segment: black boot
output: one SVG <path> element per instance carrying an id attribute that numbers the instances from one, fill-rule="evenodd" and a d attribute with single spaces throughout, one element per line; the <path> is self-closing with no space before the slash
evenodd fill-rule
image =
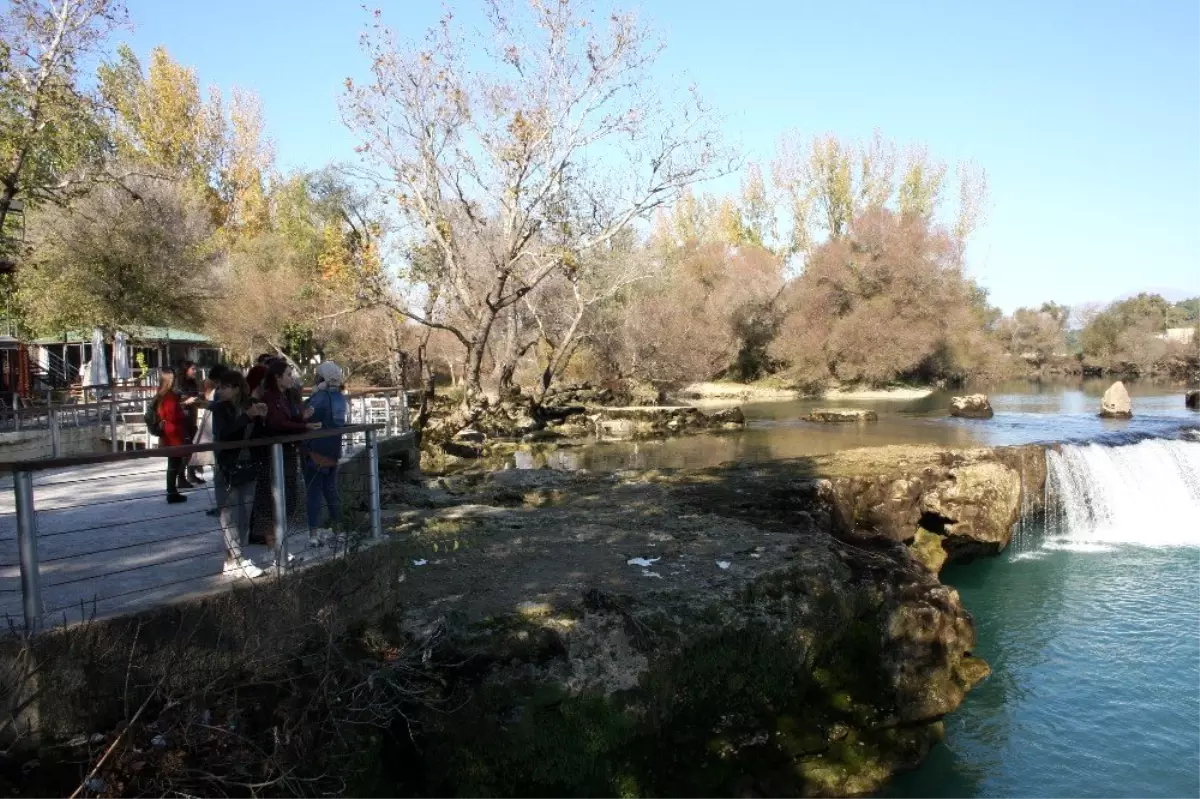
<path id="1" fill-rule="evenodd" d="M 167 504 L 175 504 L 187 502 L 187 497 L 179 493 L 167 493 Z"/>

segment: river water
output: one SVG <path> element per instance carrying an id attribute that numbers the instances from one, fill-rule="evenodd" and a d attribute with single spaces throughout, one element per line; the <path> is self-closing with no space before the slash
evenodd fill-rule
<path id="1" fill-rule="evenodd" d="M 993 675 L 968 695 L 961 708 L 947 719 L 947 739 L 918 770 L 897 779 L 887 793 L 893 796 L 1194 797 L 1200 795 L 1200 440 L 1152 440 L 1112 447 L 1098 445 L 1067 447 L 1050 458 L 1049 510 L 1044 521 L 1021 526 L 1011 547 L 998 557 L 944 569 L 941 580 L 956 587 L 975 618 L 978 635 L 977 653 L 993 666 Z"/>
<path id="2" fill-rule="evenodd" d="M 1011 383 L 987 389 L 996 415 L 991 421 L 951 418 L 947 411 L 951 394 L 940 391 L 918 400 L 820 401 L 773 402 L 741 405 L 748 423 L 744 431 L 715 435 L 688 436 L 657 441 L 597 443 L 575 448 L 547 448 L 541 452 L 517 452 L 509 464 L 521 468 L 550 468 L 598 470 L 668 468 L 704 468 L 731 461 L 754 462 L 818 455 L 854 447 L 900 444 L 933 444 L 949 447 L 991 446 L 1069 440 L 1123 440 L 1140 435 L 1168 435 L 1185 423 L 1200 424 L 1200 414 L 1185 409 L 1182 389 L 1142 384 L 1128 384 L 1135 410 L 1133 420 L 1103 420 L 1098 417 L 1101 396 L 1112 381 L 1097 380 L 1071 383 Z M 861 424 L 824 424 L 805 422 L 800 417 L 816 407 L 858 407 L 876 410 L 879 421 Z"/>
<path id="3" fill-rule="evenodd" d="M 918 797 L 1153 797 L 1200 796 L 1200 437 L 1182 430 L 1200 425 L 1200 414 L 1185 409 L 1181 390 L 1132 385 L 1135 418 L 1128 421 L 1100 420 L 1096 414 L 1107 382 L 1000 386 L 988 392 L 997 416 L 987 421 L 953 419 L 946 414 L 949 396 L 939 393 L 918 401 L 841 402 L 878 411 L 878 423 L 842 426 L 808 424 L 798 418 L 812 407 L 837 403 L 795 402 L 743 406 L 750 424 L 744 432 L 675 439 L 661 442 L 601 444 L 534 455 L 523 452 L 515 465 L 597 469 L 713 466 L 726 461 L 759 461 L 819 454 L 855 446 L 928 443 L 957 447 L 1076 441 L 1051 456 L 1046 518 L 1021 522 L 1011 547 L 1000 556 L 945 568 L 941 579 L 959 590 L 978 627 L 977 653 L 991 664 L 993 672 L 946 721 L 947 737 L 918 770 L 898 777 L 885 794 Z"/>

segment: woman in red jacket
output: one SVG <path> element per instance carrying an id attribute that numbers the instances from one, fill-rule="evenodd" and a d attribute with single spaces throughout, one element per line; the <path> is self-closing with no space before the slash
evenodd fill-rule
<path id="1" fill-rule="evenodd" d="M 154 402 L 157 416 L 161 424 L 162 430 L 159 440 L 160 446 L 168 447 L 181 446 L 191 443 L 188 436 L 189 424 L 187 409 L 195 402 L 194 398 L 183 400 L 175 390 L 175 372 L 170 369 L 164 369 L 161 375 L 159 388 Z M 186 502 L 187 497 L 178 492 L 184 478 L 183 469 L 186 458 L 167 458 L 167 502 L 171 504 Z"/>

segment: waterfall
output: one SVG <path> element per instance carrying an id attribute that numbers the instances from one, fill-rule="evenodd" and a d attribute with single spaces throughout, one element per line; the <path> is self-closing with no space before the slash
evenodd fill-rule
<path id="1" fill-rule="evenodd" d="M 1060 451 L 1048 451 L 1044 548 L 1080 551 L 1105 551 L 1122 544 L 1146 546 L 1200 546 L 1200 443 L 1194 441 L 1150 439 L 1133 444 L 1112 447 L 1098 444 L 1062 446 Z"/>

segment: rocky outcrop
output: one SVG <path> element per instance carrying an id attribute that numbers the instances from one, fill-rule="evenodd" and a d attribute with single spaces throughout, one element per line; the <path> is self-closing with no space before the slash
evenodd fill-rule
<path id="1" fill-rule="evenodd" d="M 1200 390 L 1188 391 L 1185 397 L 1185 407 L 1195 410 L 1200 410 Z"/>
<path id="2" fill-rule="evenodd" d="M 949 451 L 934 447 L 884 447 L 849 450 L 813 459 L 808 470 L 830 480 L 836 494 L 838 507 L 848 526 L 862 534 L 911 543 L 921 530 L 938 536 L 949 559 L 997 553 L 1009 544 L 1013 525 L 1023 513 L 1038 512 L 1045 483 L 1045 459 L 1043 447 L 1022 447 Z"/>
<path id="3" fill-rule="evenodd" d="M 1132 417 L 1132 403 L 1129 395 L 1122 381 L 1115 381 L 1105 392 L 1101 401 L 1101 410 L 1099 415 L 1103 418 L 1110 418 L 1127 419 Z"/>
<path id="4" fill-rule="evenodd" d="M 402 624 L 417 647 L 441 665 L 453 711 L 418 712 L 411 720 L 416 740 L 406 778 L 431 795 L 862 795 L 877 791 L 894 771 L 914 766 L 942 735 L 942 719 L 989 670 L 972 652 L 974 627 L 957 594 L 895 541 L 860 536 L 842 524 L 834 485 L 792 464 L 782 468 L 741 467 L 693 472 L 632 472 L 615 475 L 499 475 L 440 482 L 462 502 L 489 502 L 493 496 L 525 493 L 525 503 L 478 504 L 423 511 L 404 530 L 415 565 L 402 575 Z"/>
<path id="5" fill-rule="evenodd" d="M 665 400 L 665 392 L 650 382 L 630 378 L 616 381 L 602 386 L 585 383 L 561 387 L 547 397 L 546 404 L 551 407 L 558 407 L 575 405 L 596 406 L 655 406 L 663 404 Z"/>
<path id="6" fill-rule="evenodd" d="M 736 430 L 744 427 L 745 419 L 739 407 L 706 414 L 696 408 L 688 406 L 668 407 L 631 407 L 592 409 L 587 412 L 587 418 L 591 421 L 595 434 L 602 438 L 626 440 L 656 438 L 674 435 L 709 431 Z"/>
<path id="7" fill-rule="evenodd" d="M 991 419 L 994 415 L 989 399 L 985 394 L 974 394 L 965 396 L 959 396 L 952 398 L 950 408 L 950 416 L 957 417 L 979 419 Z"/>
<path id="8" fill-rule="evenodd" d="M 822 423 L 853 423 L 875 421 L 879 420 L 876 411 L 866 409 L 840 408 L 838 409 L 814 409 L 803 417 L 806 421 Z"/>

